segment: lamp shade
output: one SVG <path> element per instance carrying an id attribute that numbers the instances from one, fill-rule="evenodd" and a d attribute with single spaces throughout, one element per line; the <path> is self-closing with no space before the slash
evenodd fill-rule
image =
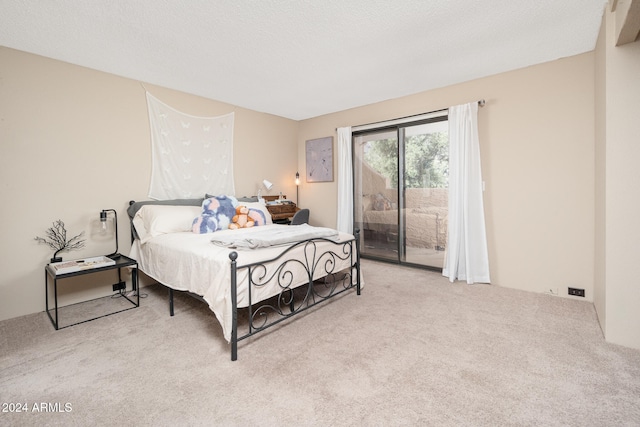
<path id="1" fill-rule="evenodd" d="M 273 184 L 269 181 L 265 179 L 264 181 L 263 179 L 263 184 L 266 189 L 269 190 L 273 187 Z"/>

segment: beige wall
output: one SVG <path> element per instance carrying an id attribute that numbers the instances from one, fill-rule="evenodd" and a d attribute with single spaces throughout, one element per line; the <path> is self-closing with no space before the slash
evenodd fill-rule
<path id="1" fill-rule="evenodd" d="M 595 251 L 594 266 L 594 304 L 602 330 L 606 332 L 606 268 L 605 264 L 606 258 L 606 163 L 606 44 L 606 27 L 607 13 L 604 13 L 603 19 L 595 50 L 595 125 L 594 129 L 595 143 L 595 182 L 594 191 L 595 196 L 594 217 L 595 221 L 594 238 Z"/>
<path id="2" fill-rule="evenodd" d="M 483 175 L 486 183 L 485 206 L 492 282 L 497 285 L 543 293 L 551 288 L 566 297 L 568 286 L 585 288 L 587 301 L 593 299 L 594 159 L 594 54 L 589 53 L 448 87 L 307 120 L 301 122 L 298 142 L 299 164 L 304 165 L 304 140 L 333 135 L 336 127 L 364 124 L 441 109 L 451 105 L 484 99 L 487 105 L 479 110 L 479 126 Z M 305 184 L 301 197 L 303 206 L 311 208 L 315 220 L 325 226 L 336 226 L 336 182 L 319 184 Z"/>
<path id="3" fill-rule="evenodd" d="M 44 310 L 44 267 L 53 253 L 49 248 L 34 241 L 34 236 L 42 236 L 54 220 L 63 219 L 70 234 L 86 231 L 87 241 L 85 250 L 61 254 L 66 260 L 111 252 L 114 243 L 96 234 L 99 211 L 110 207 L 118 210 L 120 250 L 126 254 L 129 249 L 129 226 L 125 211 L 129 199 L 147 199 L 151 167 L 150 137 L 144 87 L 139 82 L 6 48 L 0 47 L 0 188 L 1 211 L 0 232 L 2 241 L 0 255 L 0 320 Z M 266 178 L 274 183 L 273 192 L 295 192 L 294 177 L 297 158 L 296 145 L 298 122 L 146 84 L 147 89 L 157 97 L 177 109 L 196 116 L 213 116 L 235 112 L 234 154 L 236 191 L 238 195 L 255 195 L 259 181 Z M 69 302 L 102 292 L 110 287 L 95 288 L 84 281 L 64 285 L 77 291 L 62 302 Z M 105 277 L 104 281 L 115 283 L 114 277 Z"/>
<path id="4" fill-rule="evenodd" d="M 595 261 L 597 298 L 595 304 L 607 341 L 640 349 L 640 287 L 637 282 L 640 275 L 640 222 L 637 217 L 640 206 L 640 193 L 637 188 L 640 177 L 640 146 L 638 137 L 640 129 L 640 43 L 636 42 L 615 47 L 615 17 L 607 8 L 596 51 L 598 57 L 599 71 L 596 83 L 599 105 L 596 124 L 597 149 L 599 157 L 596 169 L 598 178 L 596 211 L 598 216 L 596 231 L 596 244 L 599 249 Z"/>

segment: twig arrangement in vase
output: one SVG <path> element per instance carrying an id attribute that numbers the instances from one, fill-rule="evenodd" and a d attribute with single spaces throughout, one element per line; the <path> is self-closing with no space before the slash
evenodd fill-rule
<path id="1" fill-rule="evenodd" d="M 39 243 L 43 243 L 55 250 L 50 262 L 61 262 L 62 258 L 58 257 L 58 253 L 64 251 L 78 250 L 84 247 L 85 241 L 82 237 L 84 236 L 84 231 L 77 235 L 67 240 L 67 232 L 63 221 L 59 219 L 53 223 L 53 226 L 46 230 L 46 238 L 39 237 L 35 237 L 35 240 Z"/>

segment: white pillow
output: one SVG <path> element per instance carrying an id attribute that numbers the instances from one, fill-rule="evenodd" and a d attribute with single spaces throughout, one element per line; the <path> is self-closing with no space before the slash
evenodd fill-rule
<path id="1" fill-rule="evenodd" d="M 185 206 L 163 205 L 144 205 L 137 211 L 132 222 L 142 244 L 152 238 L 162 234 L 191 231 L 193 220 L 201 214 L 202 206 Z"/>
<path id="2" fill-rule="evenodd" d="M 266 220 L 266 225 L 274 224 L 273 223 L 272 218 L 270 213 L 266 207 L 264 203 L 256 202 L 239 202 L 238 205 L 242 205 L 245 206 L 250 209 L 254 209 L 262 211 L 265 216 Z"/>

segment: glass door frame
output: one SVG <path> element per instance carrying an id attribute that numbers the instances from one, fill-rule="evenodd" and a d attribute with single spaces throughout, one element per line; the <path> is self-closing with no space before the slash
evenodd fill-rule
<path id="1" fill-rule="evenodd" d="M 398 169 L 396 178 L 398 183 L 397 200 L 398 213 L 397 218 L 397 255 L 396 259 L 387 258 L 370 254 L 362 254 L 363 258 L 371 259 L 389 263 L 404 265 L 413 267 L 442 272 L 443 268 L 439 267 L 406 261 L 406 195 L 407 187 L 405 178 L 406 158 L 405 151 L 406 147 L 405 134 L 405 129 L 410 127 L 439 122 L 448 121 L 448 115 L 445 111 L 443 114 L 413 121 L 404 121 L 400 123 L 389 125 L 382 125 L 378 127 L 352 131 L 352 152 L 356 153 L 356 138 L 364 135 L 395 131 L 397 140 L 397 153 Z M 352 169 L 353 195 L 354 201 L 363 194 L 356 194 L 356 156 L 352 155 Z M 353 210 L 353 217 L 354 229 L 356 222 L 356 209 Z M 364 243 L 364 230 L 361 230 L 361 243 Z"/>

